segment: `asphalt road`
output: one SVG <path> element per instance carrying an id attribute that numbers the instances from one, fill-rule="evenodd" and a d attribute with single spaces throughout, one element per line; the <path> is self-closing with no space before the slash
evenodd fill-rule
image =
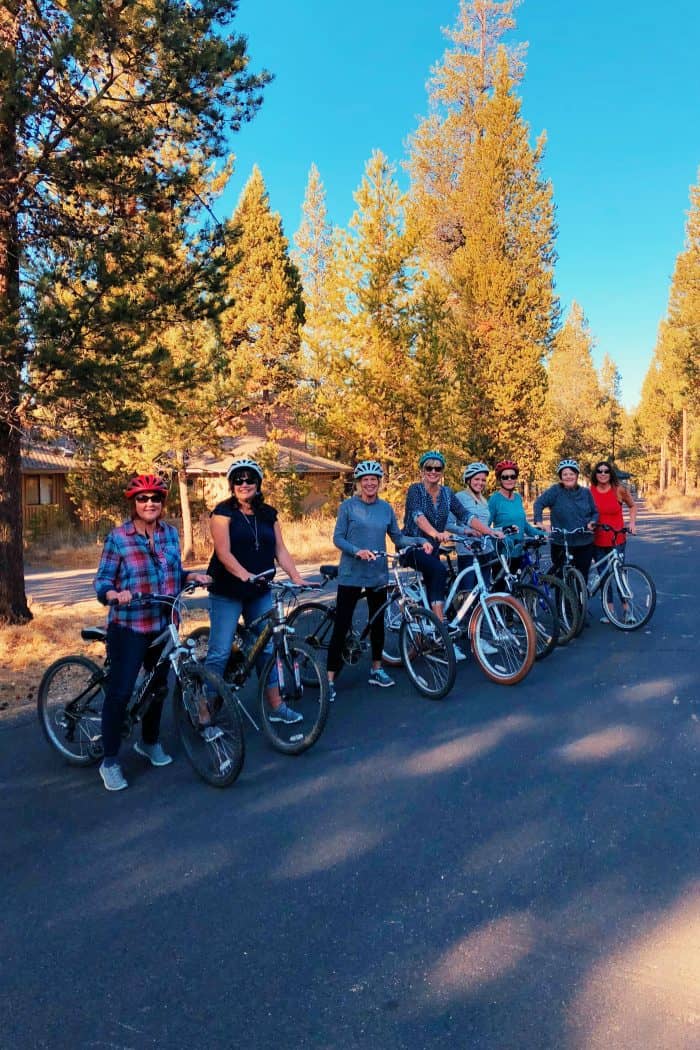
<path id="1" fill-rule="evenodd" d="M 697 663 L 700 522 L 643 517 L 643 530 L 629 554 L 655 576 L 659 594 L 656 615 L 647 629 L 627 635 L 594 621 L 581 638 L 536 667 L 522 685 L 509 689 L 488 683 L 473 663 L 460 666 L 454 693 L 439 704 L 415 695 L 401 673 L 397 689 L 367 689 L 365 663 L 344 672 L 326 732 L 312 752 L 295 759 L 276 754 L 251 732 L 245 769 L 233 788 L 219 792 L 198 781 L 182 754 L 166 769 L 154 770 L 131 752 L 123 759 L 130 790 L 108 795 L 94 770 L 71 770 L 47 747 L 35 721 L 5 722 L 0 730 L 0 875 L 4 909 L 1 934 L 0 1045 L 9 1048 L 320 1048 L 548 1048 L 582 1050 L 700 1047 L 700 881 L 697 827 L 700 696 Z M 164 742 L 175 747 L 168 716 Z"/>

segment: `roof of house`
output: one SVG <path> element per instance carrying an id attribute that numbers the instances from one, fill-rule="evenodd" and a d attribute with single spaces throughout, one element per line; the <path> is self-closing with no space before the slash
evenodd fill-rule
<path id="1" fill-rule="evenodd" d="M 223 453 L 206 451 L 190 457 L 187 470 L 189 474 L 198 473 L 212 475 L 224 475 L 233 459 L 246 457 L 254 458 L 264 441 L 260 436 L 246 435 L 236 439 L 229 439 L 223 443 L 227 450 Z M 278 443 L 278 454 L 275 472 L 284 473 L 293 470 L 300 474 L 342 474 L 352 470 L 352 466 L 314 454 L 300 447 L 294 447 L 284 443 Z"/>
<path id="2" fill-rule="evenodd" d="M 71 449 L 60 446 L 21 441 L 21 473 L 67 473 L 73 470 L 80 469 L 83 465 Z"/>

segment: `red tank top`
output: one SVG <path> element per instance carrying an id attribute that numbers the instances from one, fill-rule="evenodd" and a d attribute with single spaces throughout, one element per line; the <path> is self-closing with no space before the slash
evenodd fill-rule
<path id="1" fill-rule="evenodd" d="M 613 486 L 606 492 L 602 492 L 591 484 L 590 491 L 599 513 L 599 524 L 605 524 L 620 530 L 624 525 L 623 519 L 622 508 L 617 496 L 617 490 Z M 594 543 L 601 547 L 613 547 L 613 534 L 597 528 L 594 535 Z M 617 546 L 625 542 L 625 536 L 620 534 L 617 538 Z"/>

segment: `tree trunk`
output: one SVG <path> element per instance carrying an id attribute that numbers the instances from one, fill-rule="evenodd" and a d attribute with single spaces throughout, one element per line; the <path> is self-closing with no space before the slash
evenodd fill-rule
<path id="1" fill-rule="evenodd" d="M 5 3 L 0 8 L 0 47 L 3 53 L 2 76 L 0 83 L 0 342 L 3 352 L 0 362 L 0 623 L 22 624 L 31 620 L 24 587 L 22 524 L 20 428 L 19 410 L 24 347 L 20 326 L 19 248 L 17 216 L 17 143 L 16 138 L 17 100 L 15 90 L 15 51 L 19 28 L 19 17 L 16 3 Z"/>
<path id="2" fill-rule="evenodd" d="M 183 562 L 186 562 L 192 555 L 194 543 L 193 536 L 193 529 L 187 482 L 186 468 L 178 469 L 177 475 L 178 479 L 178 489 L 180 501 L 182 517 L 183 547 L 182 554 Z"/>
<path id="3" fill-rule="evenodd" d="M 660 450 L 659 477 L 659 491 L 662 495 L 666 491 L 667 481 L 667 440 L 665 436 L 662 440 Z"/>
<path id="4" fill-rule="evenodd" d="M 688 495 L 688 417 L 687 408 L 684 407 L 682 411 L 682 454 L 681 469 L 680 488 L 682 493 Z"/>

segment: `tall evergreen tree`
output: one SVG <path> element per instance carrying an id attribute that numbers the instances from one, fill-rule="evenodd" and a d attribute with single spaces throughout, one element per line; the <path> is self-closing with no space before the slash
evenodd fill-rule
<path id="1" fill-rule="evenodd" d="M 37 405 L 48 398 L 110 431 L 140 424 L 142 416 L 122 412 L 122 405 L 158 371 L 159 355 L 151 337 L 176 303 L 191 320 L 208 310 L 225 258 L 203 233 L 189 237 L 189 252 L 177 255 L 186 231 L 201 228 L 201 216 L 210 205 L 215 160 L 225 155 L 225 134 L 254 115 L 266 77 L 248 74 L 245 38 L 229 33 L 238 0 L 153 0 L 146 5 L 13 0 L 0 6 L 0 340 L 3 350 L 0 371 L 0 621 L 23 622 L 29 618 L 23 583 L 19 431 Z M 178 258 L 179 270 L 164 281 L 159 260 Z"/>
<path id="2" fill-rule="evenodd" d="M 552 424 L 555 440 L 549 468 L 562 456 L 573 456 L 585 462 L 605 451 L 601 446 L 600 417 L 601 391 L 592 355 L 595 343 L 587 320 L 580 305 L 573 301 L 569 314 L 555 338 L 548 370 L 548 388 L 547 415 Z"/>
<path id="3" fill-rule="evenodd" d="M 291 260 L 279 213 L 271 212 L 268 194 L 261 172 L 256 165 L 243 191 L 231 221 L 231 228 L 236 238 L 230 247 L 230 269 L 227 286 L 229 304 L 220 316 L 221 339 L 228 361 L 228 371 L 223 380 L 229 391 L 229 404 L 233 415 L 248 405 L 259 405 L 268 413 L 293 390 L 297 379 L 301 328 L 304 318 L 304 302 L 298 269 Z"/>

